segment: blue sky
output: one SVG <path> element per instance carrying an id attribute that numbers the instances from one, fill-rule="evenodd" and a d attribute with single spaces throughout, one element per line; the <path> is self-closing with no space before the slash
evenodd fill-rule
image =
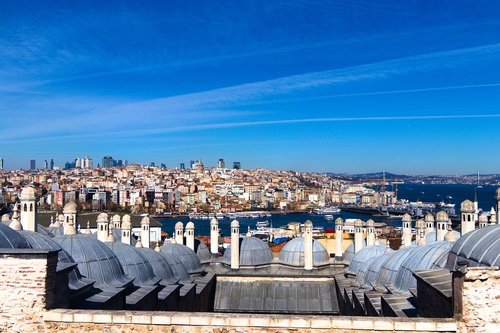
<path id="1" fill-rule="evenodd" d="M 243 167 L 356 173 L 386 170 L 399 173 L 426 174 L 498 173 L 500 162 L 498 132 L 500 125 L 500 4 L 496 1 L 323 1 L 319 0 L 255 1 L 12 1 L 2 0 L 0 7 L 0 153 L 8 169 L 27 168 L 31 158 L 41 165 L 43 160 L 54 158 L 57 166 L 78 156 L 90 155 L 97 164 L 106 155 L 136 163 L 165 163 L 170 166 L 200 158 L 209 166 L 222 157 L 229 163 L 240 160 Z"/>

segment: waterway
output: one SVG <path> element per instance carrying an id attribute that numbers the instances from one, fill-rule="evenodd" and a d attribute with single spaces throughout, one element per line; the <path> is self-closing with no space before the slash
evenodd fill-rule
<path id="1" fill-rule="evenodd" d="M 438 202 L 443 200 L 446 202 L 456 203 L 457 214 L 459 212 L 460 204 L 463 200 L 467 199 L 474 200 L 475 192 L 477 193 L 479 207 L 484 210 L 488 210 L 496 205 L 495 194 L 496 187 L 492 186 L 484 186 L 477 189 L 475 185 L 452 184 L 400 184 L 398 187 L 398 197 L 412 201 L 421 200 L 425 202 Z M 303 213 L 296 214 L 274 214 L 270 217 L 254 218 L 243 218 L 239 219 L 241 233 L 245 232 L 248 227 L 255 229 L 256 222 L 266 220 L 275 227 L 285 226 L 291 222 L 298 222 L 303 223 L 308 220 L 312 221 L 314 226 L 320 226 L 326 229 L 330 228 L 334 229 L 334 221 L 327 221 L 322 215 Z M 341 214 L 334 216 L 334 219 L 340 216 L 344 219 L 353 218 L 358 218 L 365 220 L 371 218 L 378 222 L 384 222 L 388 225 L 397 226 L 401 226 L 401 219 L 390 219 L 371 217 L 371 215 L 343 212 Z M 185 224 L 191 220 L 187 216 L 183 218 L 156 218 L 162 225 L 162 230 L 172 235 L 174 231 L 175 222 L 180 221 Z M 210 220 L 192 220 L 195 225 L 195 234 L 200 235 L 209 235 L 210 230 L 209 226 Z M 224 236 L 229 236 L 231 219 L 225 218 L 219 221 L 219 226 Z"/>

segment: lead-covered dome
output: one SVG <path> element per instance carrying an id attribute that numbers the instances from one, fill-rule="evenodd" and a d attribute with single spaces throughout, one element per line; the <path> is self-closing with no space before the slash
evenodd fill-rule
<path id="1" fill-rule="evenodd" d="M 256 266 L 269 264 L 272 262 L 273 256 L 271 251 L 269 247 L 265 242 L 258 238 L 254 237 L 244 237 L 240 239 L 240 249 L 239 254 L 240 266 Z M 223 257 L 223 262 L 230 265 L 231 261 L 231 245 L 226 250 Z"/>
<path id="2" fill-rule="evenodd" d="M 380 291 L 386 291 L 386 285 L 393 284 L 395 280 L 398 273 L 399 269 L 404 261 L 410 256 L 412 252 L 417 250 L 419 248 L 412 245 L 400 249 L 396 251 L 383 262 L 375 279 L 375 283 L 372 283 L 375 288 Z"/>
<path id="3" fill-rule="evenodd" d="M 174 272 L 171 267 L 167 259 L 161 253 L 149 248 L 136 248 L 148 261 L 152 267 L 154 272 L 154 275 L 161 279 L 160 284 L 164 285 L 173 284 L 177 283 L 180 279 L 176 277 Z M 187 270 L 186 275 L 188 276 Z"/>
<path id="4" fill-rule="evenodd" d="M 343 260 L 347 263 L 350 263 L 352 260 L 355 254 L 355 248 L 354 250 L 355 245 L 353 241 L 346 249 L 344 252 L 343 256 Z M 363 239 L 363 247 L 364 249 L 367 245 L 367 240 L 365 239 Z M 377 240 L 376 240 L 374 245 L 383 245 L 382 243 Z"/>
<path id="5" fill-rule="evenodd" d="M 113 252 L 117 257 L 126 274 L 134 279 L 133 283 L 137 286 L 149 286 L 158 284 L 161 279 L 155 276 L 152 266 L 144 255 L 134 247 L 124 243 L 118 242 L 105 242 L 104 244 L 113 251 Z"/>
<path id="6" fill-rule="evenodd" d="M 364 275 L 360 277 L 356 276 L 356 281 L 364 288 L 371 288 L 375 282 L 378 274 L 384 262 L 396 252 L 392 251 L 386 252 L 382 255 L 377 257 L 370 261 L 366 267 Z"/>
<path id="7" fill-rule="evenodd" d="M 195 251 L 199 258 L 201 263 L 205 263 L 209 261 L 211 256 L 211 253 L 208 247 L 205 243 L 201 241 L 197 238 L 195 238 Z"/>
<path id="8" fill-rule="evenodd" d="M 106 245 L 90 235 L 77 234 L 75 235 L 65 235 L 53 237 L 54 239 L 74 260 L 78 264 L 78 268 L 82 275 L 88 278 L 96 281 L 95 286 L 99 288 L 121 288 L 129 286 L 134 279 L 126 275 L 117 257 Z"/>
<path id="9" fill-rule="evenodd" d="M 377 245 L 373 246 L 369 246 L 364 248 L 354 255 L 351 261 L 347 270 L 347 273 L 356 274 L 358 273 L 358 270 L 362 268 L 364 263 L 385 253 L 386 251 L 386 247 L 381 245 Z"/>
<path id="10" fill-rule="evenodd" d="M 174 257 L 178 259 L 186 269 L 189 274 L 193 274 L 200 273 L 203 271 L 200 260 L 195 252 L 187 246 L 175 243 L 170 243 L 166 242 L 160 247 L 160 251 L 168 257 Z"/>
<path id="11" fill-rule="evenodd" d="M 419 247 L 408 256 L 399 269 L 394 283 L 394 287 L 400 291 L 405 292 L 412 288 L 416 288 L 416 280 L 412 273 L 413 270 L 422 269 L 430 269 L 439 267 L 439 262 L 442 262 L 442 258 L 449 252 L 453 245 L 453 243 L 444 241 L 439 241 Z"/>
<path id="12" fill-rule="evenodd" d="M 18 232 L 12 229 L 4 223 L 0 223 L 0 248 L 20 249 L 23 248 L 30 248 L 28 243 L 22 235 Z"/>
<path id="13" fill-rule="evenodd" d="M 426 233 L 425 238 L 426 244 L 427 244 L 438 241 L 436 240 L 437 236 L 436 231 L 433 231 Z M 459 232 L 455 230 L 450 231 L 455 235 L 456 239 L 460 238 L 461 236 Z"/>
<path id="14" fill-rule="evenodd" d="M 466 260 L 469 267 L 482 266 L 488 267 L 493 266 L 500 266 L 500 225 L 491 225 L 486 227 L 474 230 L 466 234 L 456 241 L 449 253 L 446 266 L 450 270 L 457 270 L 458 262 Z"/>
<path id="15" fill-rule="evenodd" d="M 303 267 L 304 265 L 304 237 L 297 237 L 288 242 L 283 248 L 280 254 L 279 259 L 281 263 L 292 266 Z M 328 264 L 330 257 L 325 247 L 317 240 L 313 239 L 313 266 L 319 266 Z"/>

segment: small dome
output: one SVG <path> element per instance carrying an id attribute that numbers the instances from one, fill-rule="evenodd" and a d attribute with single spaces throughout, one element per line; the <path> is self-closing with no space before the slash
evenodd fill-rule
<path id="1" fill-rule="evenodd" d="M 144 224 L 150 224 L 150 220 L 149 217 L 146 216 L 142 218 L 141 221 L 141 225 Z"/>
<path id="2" fill-rule="evenodd" d="M 97 216 L 97 222 L 100 223 L 107 223 L 109 219 L 108 214 L 103 212 L 101 213 Z"/>
<path id="3" fill-rule="evenodd" d="M 175 225 L 175 229 L 183 229 L 183 227 L 184 227 L 182 222 L 178 221 Z"/>
<path id="4" fill-rule="evenodd" d="M 69 214 L 76 213 L 77 211 L 77 205 L 72 201 L 70 201 L 64 206 L 63 211 L 64 214 Z"/>
<path id="5" fill-rule="evenodd" d="M 160 284 L 164 285 L 173 284 L 177 283 L 180 279 L 176 277 L 174 272 L 170 266 L 170 264 L 165 257 L 160 253 L 152 249 L 146 248 L 138 248 L 137 250 L 146 258 L 153 269 L 155 277 L 161 278 Z M 185 275 L 188 275 L 187 270 Z"/>
<path id="6" fill-rule="evenodd" d="M 453 245 L 453 243 L 443 241 L 439 241 L 419 247 L 408 256 L 399 269 L 394 284 L 395 288 L 401 291 L 405 292 L 412 288 L 416 288 L 416 280 L 412 273 L 412 271 L 419 269 L 431 269 L 436 267 L 436 262 L 444 255 L 449 252 Z"/>
<path id="7" fill-rule="evenodd" d="M 478 220 L 480 221 L 478 222 L 482 222 L 486 223 L 488 222 L 488 218 L 485 212 L 481 213 Z"/>
<path id="8" fill-rule="evenodd" d="M 299 267 L 304 267 L 304 237 L 298 237 L 289 241 L 282 249 L 280 254 L 279 259 L 282 264 Z M 319 266 L 328 264 L 330 257 L 325 247 L 317 240 L 313 239 L 313 266 Z"/>
<path id="9" fill-rule="evenodd" d="M 109 247 L 117 257 L 126 274 L 134 279 L 133 283 L 137 286 L 149 286 L 158 284 L 161 279 L 155 276 L 152 266 L 142 252 L 132 246 L 119 242 L 106 242 L 105 245 Z"/>
<path id="10" fill-rule="evenodd" d="M 185 245 L 173 243 L 164 243 L 159 250 L 163 253 L 168 257 L 174 257 L 178 259 L 185 267 L 189 274 L 200 273 L 203 271 L 200 260 L 194 251 Z"/>
<path id="11" fill-rule="evenodd" d="M 366 225 L 368 227 L 374 227 L 374 225 L 375 225 L 373 220 L 372 219 L 368 219 L 370 220 L 367 220 Z"/>
<path id="12" fill-rule="evenodd" d="M 121 228 L 125 230 L 130 230 L 132 229 L 131 220 L 130 214 L 129 216 L 128 214 L 123 216 L 122 221 Z"/>
<path id="13" fill-rule="evenodd" d="M 210 222 L 211 225 L 218 225 L 218 220 L 216 218 L 212 218 Z"/>
<path id="14" fill-rule="evenodd" d="M 161 252 L 156 252 L 158 253 L 167 261 L 174 274 L 175 278 L 179 281 L 184 284 L 188 284 L 192 282 L 192 279 L 189 274 L 185 267 L 179 258 L 165 254 L 160 251 Z"/>
<path id="15" fill-rule="evenodd" d="M 209 261 L 211 257 L 211 254 L 209 249 L 207 245 L 203 242 L 202 242 L 197 238 L 195 238 L 195 251 L 201 262 L 204 263 Z"/>
<path id="16" fill-rule="evenodd" d="M 411 222 L 412 220 L 411 214 L 410 216 L 408 213 L 405 213 L 402 217 L 402 222 Z"/>
<path id="17" fill-rule="evenodd" d="M 194 229 L 195 227 L 193 222 L 188 222 L 186 225 L 186 229 Z"/>
<path id="18" fill-rule="evenodd" d="M 474 213 L 475 211 L 475 207 L 473 202 L 469 200 L 464 200 L 461 204 L 461 212 L 464 213 Z"/>
<path id="19" fill-rule="evenodd" d="M 106 245 L 90 235 L 75 234 L 77 235 L 65 235 L 53 237 L 54 239 L 74 260 L 78 264 L 78 268 L 82 275 L 88 278 L 96 281 L 95 286 L 98 288 L 122 288 L 130 285 L 133 279 L 126 275 L 117 257 Z"/>
<path id="20" fill-rule="evenodd" d="M 380 256 L 386 252 L 386 247 L 381 245 L 376 245 L 374 246 L 365 247 L 353 256 L 352 260 L 349 265 L 347 272 L 353 274 L 357 274 L 359 269 L 369 260 L 376 257 Z"/>
<path id="21" fill-rule="evenodd" d="M 231 228 L 239 228 L 239 222 L 237 220 L 233 220 L 231 223 Z"/>
<path id="22" fill-rule="evenodd" d="M 340 217 L 339 217 L 335 220 L 335 224 L 338 225 L 343 225 L 343 219 Z"/>
<path id="23" fill-rule="evenodd" d="M 36 197 L 34 188 L 29 186 L 30 187 L 24 187 L 21 192 L 20 199 L 23 200 L 34 200 Z"/>
<path id="24" fill-rule="evenodd" d="M 3 214 L 1 220 L 1 222 L 6 223 L 4 222 L 8 222 L 10 221 L 10 217 L 9 214 L 5 213 L 7 214 Z"/>
<path id="25" fill-rule="evenodd" d="M 121 222 L 121 218 L 120 215 L 116 214 L 114 216 L 113 214 L 112 221 L 115 223 L 119 223 Z"/>
<path id="26" fill-rule="evenodd" d="M 375 282 L 378 274 L 383 264 L 390 256 L 394 255 L 395 251 L 391 251 L 383 254 L 375 258 L 369 262 L 367 266 L 364 270 L 365 271 L 364 275 L 358 277 L 359 273 L 356 277 L 356 280 L 362 287 L 367 288 L 371 288 Z"/>
<path id="27" fill-rule="evenodd" d="M 244 237 L 240 239 L 240 245 L 239 258 L 241 266 L 256 266 L 269 264 L 272 262 L 273 256 L 271 251 L 269 247 L 265 242 L 258 238 L 254 237 Z M 223 262 L 230 266 L 231 262 L 231 245 L 226 250 L 223 257 Z"/>
<path id="28" fill-rule="evenodd" d="M 357 227 L 362 227 L 363 225 L 363 221 L 360 219 L 356 219 L 354 222 L 354 226 Z"/>
<path id="29" fill-rule="evenodd" d="M 426 245 L 427 244 L 438 241 L 436 240 L 437 234 L 436 236 L 436 231 L 433 231 L 426 233 L 425 238 Z M 455 239 L 461 238 L 460 237 L 460 233 L 454 230 L 450 232 L 452 232 L 456 238 Z"/>
<path id="30" fill-rule="evenodd" d="M 352 260 L 355 254 L 354 251 L 354 242 L 352 242 L 346 249 L 344 252 L 343 257 L 343 261 L 347 262 L 345 263 L 350 263 Z M 376 240 L 374 245 L 385 245 L 380 242 L 381 241 Z M 367 242 L 366 238 L 364 239 L 363 240 L 363 247 L 365 247 L 367 246 Z"/>
<path id="31" fill-rule="evenodd" d="M 402 263 L 410 256 L 412 252 L 417 250 L 419 248 L 415 246 L 408 246 L 394 252 L 394 254 L 388 257 L 382 264 L 376 276 L 375 281 L 373 284 L 376 289 L 385 291 L 385 286 L 389 284 L 393 284 L 395 280 Z"/>
<path id="32" fill-rule="evenodd" d="M 8 226 L 6 224 L 0 223 L 0 248 L 17 249 L 26 248 L 30 248 L 29 244 L 25 239 L 19 232 L 12 229 Z"/>
<path id="33" fill-rule="evenodd" d="M 416 229 L 424 229 L 425 227 L 425 221 L 422 219 L 418 219 L 415 224 Z"/>
<path id="34" fill-rule="evenodd" d="M 449 218 L 448 214 L 444 211 L 439 211 L 436 215 L 436 221 L 441 222 L 447 222 Z"/>
<path id="35" fill-rule="evenodd" d="M 425 222 L 433 222 L 435 221 L 434 219 L 434 215 L 433 217 L 432 213 L 427 213 L 425 216 Z"/>
<path id="36" fill-rule="evenodd" d="M 467 261 L 467 265 L 470 267 L 474 267 L 479 266 L 483 267 L 500 266 L 500 225 L 495 225 L 497 224 L 474 230 L 466 234 L 456 241 L 449 254 L 446 266 L 449 270 L 456 270 L 460 261 Z"/>

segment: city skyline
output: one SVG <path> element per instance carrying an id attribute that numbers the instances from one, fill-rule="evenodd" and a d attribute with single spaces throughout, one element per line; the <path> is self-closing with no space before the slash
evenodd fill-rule
<path id="1" fill-rule="evenodd" d="M 464 3 L 380 2 L 322 1 L 183 3 L 136 4 L 110 1 L 95 11 L 96 3 L 67 3 L 51 2 L 21 4 L 6 0 L 0 4 L 0 102 L 5 121 L 0 124 L 0 152 L 6 169 L 27 168 L 32 158 L 39 167 L 51 157 L 59 167 L 79 156 L 95 156 L 95 165 L 106 155 L 147 165 L 152 161 L 172 167 L 200 158 L 214 167 L 222 156 L 228 167 L 238 160 L 246 170 L 256 168 L 343 173 L 366 173 L 384 170 L 402 174 L 444 174 L 497 173 L 499 143 L 494 136 L 500 124 L 499 104 L 500 82 L 494 80 L 500 73 L 500 5 L 494 3 L 476 4 Z"/>

